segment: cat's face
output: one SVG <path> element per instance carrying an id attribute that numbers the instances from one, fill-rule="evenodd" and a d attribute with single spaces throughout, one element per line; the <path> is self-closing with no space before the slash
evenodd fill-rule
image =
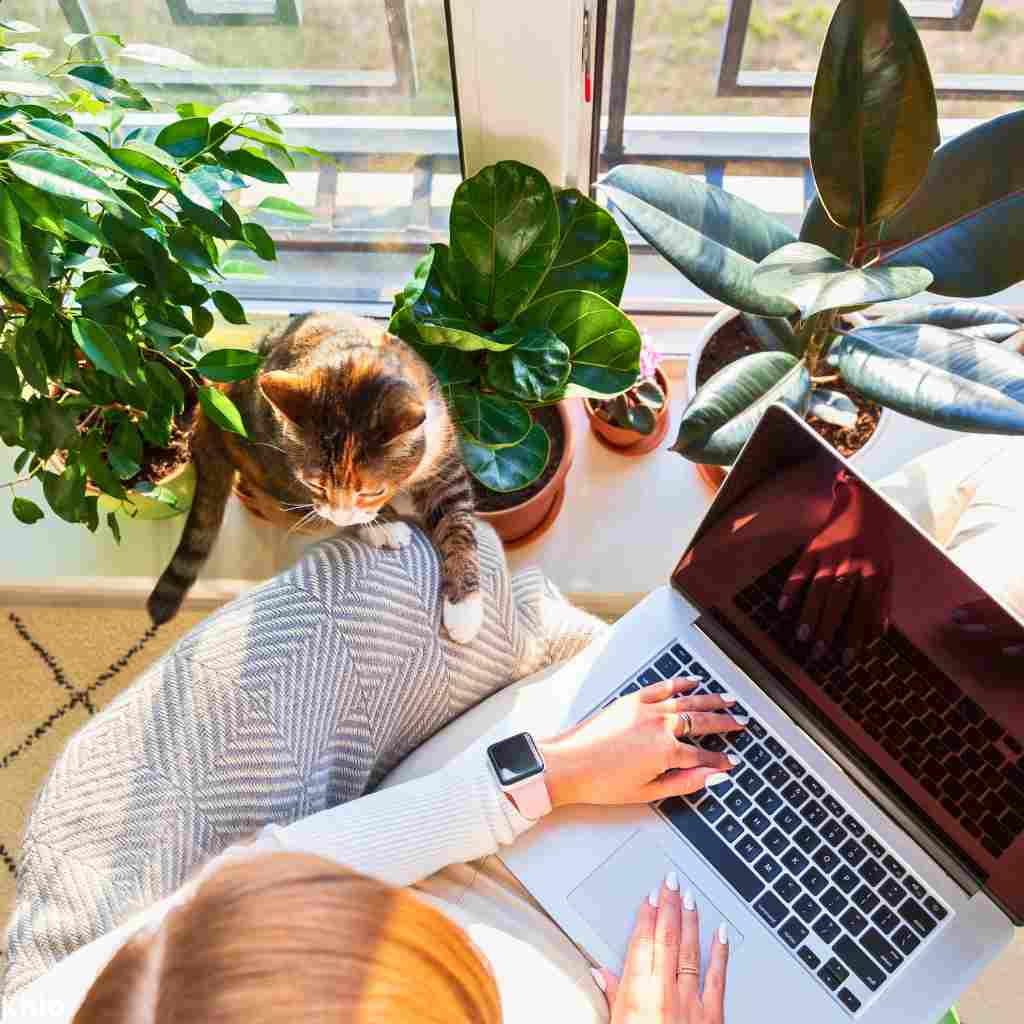
<path id="1" fill-rule="evenodd" d="M 370 523 L 382 507 L 398 493 L 420 465 L 426 449 L 427 401 L 408 380 L 372 370 L 356 371 L 347 368 L 316 371 L 305 376 L 277 370 L 263 374 L 258 383 L 279 416 L 292 474 L 307 489 L 313 510 L 323 518 L 341 527 Z"/>

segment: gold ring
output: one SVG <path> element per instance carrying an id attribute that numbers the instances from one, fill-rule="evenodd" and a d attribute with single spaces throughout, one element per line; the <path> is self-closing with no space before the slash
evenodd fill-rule
<path id="1" fill-rule="evenodd" d="M 680 738 L 687 738 L 693 733 L 693 720 L 691 715 L 686 712 L 680 712 L 678 717 L 684 728 Z"/>
<path id="2" fill-rule="evenodd" d="M 695 976 L 699 976 L 699 968 L 688 964 L 679 967 L 676 972 L 677 979 L 680 975 Z"/>

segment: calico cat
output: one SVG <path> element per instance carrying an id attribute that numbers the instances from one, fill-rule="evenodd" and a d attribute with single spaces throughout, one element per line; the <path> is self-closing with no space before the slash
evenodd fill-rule
<path id="1" fill-rule="evenodd" d="M 156 624 L 172 619 L 212 549 L 232 487 L 255 514 L 293 527 L 302 520 L 354 528 L 362 539 L 377 547 L 400 548 L 412 539 L 408 525 L 381 512 L 397 504 L 419 516 L 440 555 L 444 595 L 443 622 L 452 640 L 466 644 L 478 633 L 483 615 L 472 488 L 444 397 L 431 370 L 409 346 L 368 320 L 342 314 L 312 313 L 293 318 L 285 327 L 266 336 L 259 347 L 265 359 L 260 376 L 224 387 L 243 415 L 249 439 L 219 429 L 200 412 L 192 437 L 192 453 L 197 475 L 196 493 L 178 549 L 148 600 L 148 611 Z"/>

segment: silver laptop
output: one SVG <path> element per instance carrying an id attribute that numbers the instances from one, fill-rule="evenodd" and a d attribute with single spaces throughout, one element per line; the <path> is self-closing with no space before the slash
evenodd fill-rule
<path id="1" fill-rule="evenodd" d="M 745 732 L 704 737 L 701 745 L 742 757 L 728 784 L 640 809 L 575 808 L 555 813 L 502 854 L 503 861 L 574 941 L 598 963 L 621 968 L 636 912 L 648 891 L 673 868 L 694 892 L 702 916 L 705 952 L 717 922 L 729 922 L 732 949 L 726 1019 L 933 1024 L 1024 923 L 1024 659 L 1003 653 L 1003 645 L 1024 644 L 1024 625 L 993 599 L 905 516 L 861 479 L 892 561 L 890 626 L 872 632 L 852 662 L 831 652 L 819 659 L 797 638 L 799 608 L 778 612 L 780 593 L 796 560 L 814 534 L 839 472 L 857 473 L 787 408 L 776 406 L 767 411 L 670 579 L 621 620 L 577 696 L 569 720 L 579 720 L 644 685 L 683 675 L 700 677 L 700 692 L 732 691 L 750 722 Z M 985 605 L 1004 643 L 960 627 L 958 608 Z"/>

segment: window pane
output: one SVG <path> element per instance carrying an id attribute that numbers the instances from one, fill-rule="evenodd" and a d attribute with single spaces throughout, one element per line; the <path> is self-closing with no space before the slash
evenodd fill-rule
<path id="1" fill-rule="evenodd" d="M 262 264 L 243 251 L 236 254 L 264 272 L 265 276 L 233 278 L 230 288 L 241 297 L 299 309 L 329 302 L 365 303 L 386 313 L 394 290 L 401 288 L 428 242 L 445 236 L 451 195 L 461 178 L 444 0 L 131 0 L 51 0 L 19 5 L 18 16 L 43 27 L 37 41 L 62 55 L 67 32 L 117 32 L 125 41 L 171 47 L 195 59 L 201 68 L 177 69 L 117 59 L 117 49 L 99 43 L 116 72 L 141 87 L 161 114 L 188 100 L 212 105 L 254 95 L 273 94 L 282 114 L 275 116 L 289 142 L 311 146 L 336 158 L 337 166 L 303 156 L 287 169 L 289 185 L 253 184 L 234 198 L 248 218 L 262 221 L 278 243 L 278 262 Z M 282 196 L 308 207 L 314 216 L 307 226 L 248 211 L 268 195 Z M 125 128 L 160 123 L 160 116 L 139 113 L 126 117 Z"/>
<path id="2" fill-rule="evenodd" d="M 813 188 L 806 174 L 807 134 L 806 121 L 817 58 L 836 3 L 831 0 L 750 0 L 749 19 L 738 70 L 739 95 L 719 95 L 719 72 L 730 9 L 744 7 L 744 1 L 708 3 L 704 0 L 609 0 L 602 115 L 601 173 L 623 161 L 669 166 L 722 186 L 769 211 L 796 228 Z M 1018 0 L 985 0 L 971 31 L 919 29 L 937 86 L 949 85 L 951 76 L 1013 75 L 1019 72 L 1013 62 L 992 56 L 1024 51 L 1024 9 Z M 646 247 L 638 235 L 626 229 L 634 250 L 626 298 L 635 305 L 664 301 L 707 302 L 707 298 Z M 940 95 L 939 109 L 944 139 L 982 120 L 1024 105 L 1024 75 L 1014 83 L 985 78 L 979 85 L 1022 88 L 1021 98 L 949 98 Z M 764 73 L 805 86 L 802 91 L 767 96 L 743 94 L 743 86 L 752 80 L 762 85 Z M 954 9 L 951 2 L 917 5 L 920 10 Z"/>

